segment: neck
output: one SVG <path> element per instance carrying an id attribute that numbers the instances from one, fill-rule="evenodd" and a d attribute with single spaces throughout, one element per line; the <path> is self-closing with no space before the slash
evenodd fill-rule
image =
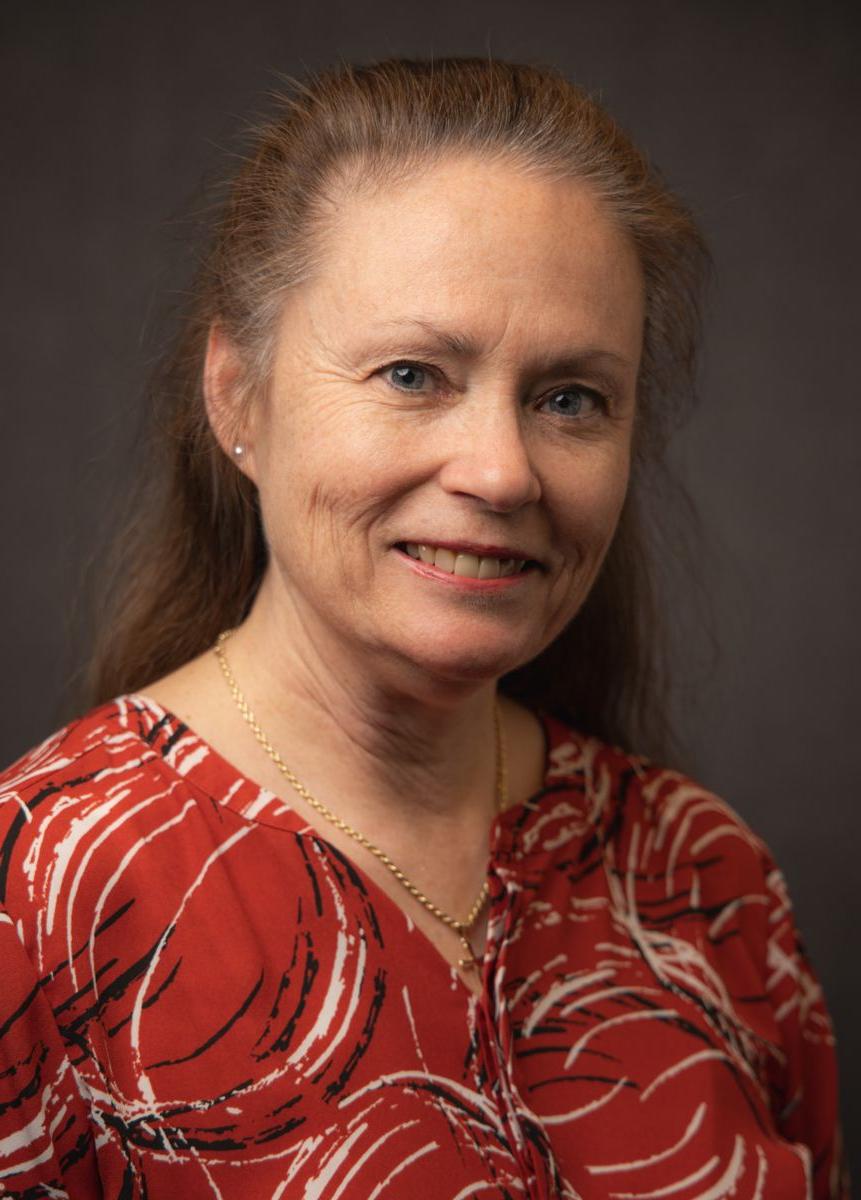
<path id="1" fill-rule="evenodd" d="M 248 619 L 226 643 L 226 652 L 236 679 L 269 740 L 300 778 L 319 779 L 338 794 L 351 796 L 350 808 L 379 819 L 406 812 L 412 822 L 427 818 L 486 822 L 496 803 L 495 680 L 478 684 L 428 678 L 409 664 L 388 661 L 348 644 L 318 623 L 296 598 L 272 595 L 272 587 L 263 586 Z"/>

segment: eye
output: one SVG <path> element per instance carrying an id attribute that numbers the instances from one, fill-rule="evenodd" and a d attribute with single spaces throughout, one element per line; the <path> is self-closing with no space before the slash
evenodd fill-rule
<path id="1" fill-rule="evenodd" d="M 589 388 L 575 385 L 554 391 L 541 402 L 550 406 L 550 411 L 557 415 L 568 417 L 591 416 L 595 411 L 605 408 L 604 398 L 597 392 Z"/>
<path id="2" fill-rule="evenodd" d="M 416 363 L 408 362 L 399 362 L 384 368 L 383 373 L 392 386 L 400 390 L 413 391 L 422 391 L 429 377 L 430 371 Z"/>

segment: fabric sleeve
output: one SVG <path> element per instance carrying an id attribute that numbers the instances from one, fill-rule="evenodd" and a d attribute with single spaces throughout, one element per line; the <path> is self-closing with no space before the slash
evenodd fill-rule
<path id="1" fill-rule="evenodd" d="M 850 1200 L 850 1184 L 843 1150 L 838 1097 L 838 1074 L 834 1033 L 824 994 L 797 927 L 784 876 L 768 854 L 764 863 L 767 905 L 766 987 L 781 1036 L 781 1057 L 774 1060 L 769 1079 L 772 1109 L 782 1138 L 806 1149 L 813 1200 Z"/>
<path id="2" fill-rule="evenodd" d="M 0 1196 L 28 1200 L 45 1197 L 89 1200 L 102 1197 L 87 1106 L 80 1092 L 74 1067 L 41 983 L 9 915 L 0 908 Z"/>

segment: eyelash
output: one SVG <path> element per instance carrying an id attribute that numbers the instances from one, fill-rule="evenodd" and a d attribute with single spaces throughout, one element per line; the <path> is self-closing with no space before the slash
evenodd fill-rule
<path id="1" fill-rule="evenodd" d="M 599 409 L 606 413 L 608 409 L 608 398 L 596 389 L 579 384 L 571 384 L 566 386 L 553 389 L 541 399 L 546 400 L 568 391 L 581 393 L 596 403 Z M 441 368 L 433 364 L 416 360 L 398 360 L 380 369 L 378 373 L 387 376 L 389 372 L 402 368 L 414 368 L 439 380 L 444 376 Z M 390 387 L 399 392 L 421 394 L 413 389 L 400 387 L 387 378 Z"/>

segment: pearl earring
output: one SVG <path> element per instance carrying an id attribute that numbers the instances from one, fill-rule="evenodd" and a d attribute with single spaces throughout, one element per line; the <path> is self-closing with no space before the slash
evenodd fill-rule
<path id="1" fill-rule="evenodd" d="M 245 452 L 244 447 L 240 444 L 236 444 L 233 449 L 234 456 L 238 459 L 242 458 Z"/>

